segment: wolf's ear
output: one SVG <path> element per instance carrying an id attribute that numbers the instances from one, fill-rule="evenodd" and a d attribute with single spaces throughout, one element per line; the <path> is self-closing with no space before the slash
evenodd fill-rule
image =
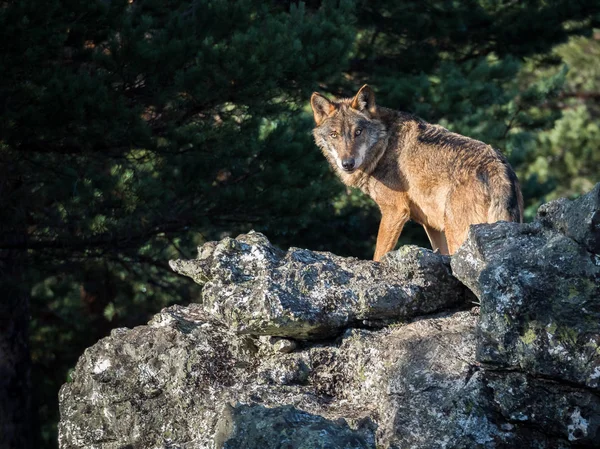
<path id="1" fill-rule="evenodd" d="M 370 114 L 374 115 L 376 112 L 375 96 L 373 90 L 369 86 L 365 84 L 361 88 L 356 95 L 352 101 L 351 106 L 352 108 L 362 112 L 368 111 Z"/>
<path id="2" fill-rule="evenodd" d="M 313 110 L 315 121 L 318 127 L 323 121 L 335 108 L 334 104 L 325 97 L 318 93 L 314 92 L 311 97 L 311 106 Z"/>

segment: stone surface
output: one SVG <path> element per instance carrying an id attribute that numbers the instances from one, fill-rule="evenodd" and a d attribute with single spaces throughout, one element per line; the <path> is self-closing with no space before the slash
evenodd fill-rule
<path id="1" fill-rule="evenodd" d="M 261 336 L 259 339 L 260 343 L 273 351 L 278 352 L 285 353 L 289 353 L 295 350 L 299 346 L 295 340 L 277 337 Z"/>
<path id="2" fill-rule="evenodd" d="M 350 445 L 333 447 L 374 447 L 375 443 L 390 446 L 425 442 L 445 424 L 453 400 L 461 396 L 473 362 L 475 316 L 465 312 L 375 331 L 361 329 L 349 330 L 340 338 L 330 342 L 314 343 L 288 354 L 277 352 L 262 345 L 258 338 L 240 335 L 209 321 L 199 305 L 167 308 L 146 326 L 117 330 L 84 353 L 73 374 L 73 380 L 62 388 L 60 395 L 61 410 L 60 447 L 137 448 L 206 448 L 235 447 L 235 442 L 244 441 L 245 448 L 262 448 L 261 432 L 250 435 L 246 430 L 252 425 L 249 413 L 259 416 L 258 421 L 280 423 L 300 415 L 290 448 L 302 448 L 296 436 L 310 437 L 311 432 L 324 426 Z M 250 412 L 243 404 L 252 405 L 257 412 Z"/>
<path id="3" fill-rule="evenodd" d="M 583 447 L 600 447 L 600 397 L 589 390 L 572 387 L 549 380 L 537 378 L 516 372 L 500 372 L 486 371 L 482 377 L 483 388 L 479 397 L 481 404 L 484 397 L 490 401 L 505 423 L 500 427 L 506 430 L 510 429 L 514 435 L 518 432 L 527 445 L 521 444 L 517 447 L 537 447 L 542 442 L 546 441 L 550 447 L 567 447 L 566 442 Z"/>
<path id="4" fill-rule="evenodd" d="M 597 395 L 588 390 L 515 372 L 499 372 L 483 369 L 475 360 L 477 314 L 468 311 L 437 316 L 379 330 L 352 329 L 330 342 L 311 343 L 288 354 L 274 351 L 256 338 L 240 335 L 209 321 L 199 305 L 167 308 L 146 326 L 117 330 L 84 353 L 73 374 L 73 381 L 64 385 L 60 392 L 61 420 L 59 431 L 61 448 L 172 448 L 199 449 L 288 447 L 294 449 L 319 447 L 344 448 L 492 448 L 537 447 L 543 448 L 592 447 L 599 442 L 600 405 Z M 317 445 L 319 431 L 324 445 Z"/>
<path id="5" fill-rule="evenodd" d="M 221 418 L 219 424 L 223 430 L 216 439 L 216 446 L 225 449 L 255 448 L 268 449 L 278 449 L 285 447 L 303 449 L 375 449 L 374 441 L 369 441 L 358 432 L 351 429 L 342 418 L 334 422 L 317 415 L 313 415 L 299 410 L 292 406 L 269 408 L 257 405 L 240 405 L 236 407 L 227 407 Z"/>
<path id="6" fill-rule="evenodd" d="M 598 390 L 600 386 L 600 259 L 570 238 L 558 232 L 544 227 L 537 223 L 522 225 L 511 223 L 499 223 L 489 226 L 473 226 L 465 243 L 453 257 L 452 266 L 454 274 L 473 290 L 481 302 L 481 317 L 478 328 L 479 333 L 478 356 L 479 361 L 506 367 L 517 367 L 530 373 L 573 382 Z"/>
<path id="7" fill-rule="evenodd" d="M 566 235 L 585 247 L 588 251 L 596 254 L 600 254 L 600 182 L 590 192 L 575 200 L 571 201 L 565 198 L 550 202 L 541 206 L 538 211 L 537 218 L 544 226 L 558 231 Z"/>
<path id="8" fill-rule="evenodd" d="M 341 257 L 329 253 L 293 248 L 284 252 L 272 246 L 263 234 L 251 232 L 233 239 L 228 238 L 218 242 L 211 242 L 200 247 L 198 259 L 171 261 L 171 266 L 176 272 L 188 276 L 203 286 L 202 301 L 206 311 L 229 328 L 241 333 L 311 339 L 336 336 L 345 328 L 364 321 L 368 325 L 375 326 L 449 308 L 463 304 L 472 298 L 466 288 L 451 275 L 449 258 L 415 246 L 407 246 L 387 255 L 381 263 Z"/>

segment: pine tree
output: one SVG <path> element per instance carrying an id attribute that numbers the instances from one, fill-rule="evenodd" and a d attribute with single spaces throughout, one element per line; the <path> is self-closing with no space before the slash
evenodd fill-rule
<path id="1" fill-rule="evenodd" d="M 599 124 L 600 112 L 600 31 L 596 30 L 590 37 L 573 37 L 566 43 L 557 47 L 552 53 L 553 57 L 560 60 L 568 70 L 563 88 L 558 94 L 543 105 L 543 109 L 560 113 L 560 117 L 552 128 L 536 134 L 536 151 L 531 152 L 526 162 L 525 177 L 530 184 L 538 187 L 540 202 L 558 198 L 578 196 L 590 190 L 600 179 L 600 128 Z M 553 75 L 557 69 L 531 64 L 526 70 L 527 78 L 547 78 Z"/>
<path id="2" fill-rule="evenodd" d="M 0 9 L 0 111 L 0 156 L 3 214 L 1 252 L 5 292 L 15 271 L 22 276 L 23 289 L 32 294 L 32 350 L 36 404 L 42 423 L 57 422 L 56 391 L 81 351 L 115 326 L 138 324 L 167 302 L 191 300 L 187 284 L 168 273 L 168 258 L 192 256 L 193 247 L 207 240 L 256 227 L 275 228 L 281 236 L 303 221 L 339 187 L 330 180 L 320 181 L 327 168 L 318 163 L 318 152 L 305 153 L 310 144 L 308 117 L 300 110 L 318 82 L 341 72 L 353 39 L 351 2 L 326 1 L 310 9 L 302 4 L 285 5 L 280 2 L 208 0 L 180 1 L 148 0 L 50 1 L 41 5 L 35 2 L 6 2 Z M 3 304 L 7 310 L 21 312 L 16 323 L 28 314 L 22 295 L 14 295 Z M 13 335 L 4 334 L 0 341 L 7 344 L 7 350 L 23 355 Z M 46 444 L 55 440 L 52 429 L 44 428 Z M 27 378 L 26 367 L 14 377 Z M 0 416 L 8 416 L 11 407 L 0 410 Z"/>

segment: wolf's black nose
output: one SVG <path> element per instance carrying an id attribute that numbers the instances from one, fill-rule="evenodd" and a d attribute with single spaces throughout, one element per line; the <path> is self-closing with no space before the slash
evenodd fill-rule
<path id="1" fill-rule="evenodd" d="M 348 158 L 350 159 L 346 159 L 342 160 L 342 167 L 346 170 L 350 171 L 350 170 L 354 169 L 355 163 L 355 162 L 354 158 Z"/>

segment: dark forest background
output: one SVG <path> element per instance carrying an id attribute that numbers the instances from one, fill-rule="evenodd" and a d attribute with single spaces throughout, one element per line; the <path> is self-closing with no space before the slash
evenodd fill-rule
<path id="1" fill-rule="evenodd" d="M 310 94 L 316 90 L 331 96 L 351 96 L 365 82 L 374 88 L 379 104 L 409 112 L 502 149 L 518 172 L 526 203 L 526 219 L 531 219 L 540 203 L 562 196 L 574 197 L 590 189 L 600 178 L 600 5 L 597 0 L 498 1 L 484 0 L 325 1 L 191 0 L 52 0 L 0 2 L 0 447 L 56 448 L 57 394 L 84 349 L 117 327 L 140 325 L 165 305 L 199 300 L 199 288 L 169 271 L 169 258 L 194 258 L 198 244 L 256 229 L 281 247 L 295 246 L 371 258 L 380 214 L 372 202 L 356 191 L 349 191 L 337 181 L 311 138 Z M 399 243 L 427 243 L 422 229 L 408 226 Z"/>

